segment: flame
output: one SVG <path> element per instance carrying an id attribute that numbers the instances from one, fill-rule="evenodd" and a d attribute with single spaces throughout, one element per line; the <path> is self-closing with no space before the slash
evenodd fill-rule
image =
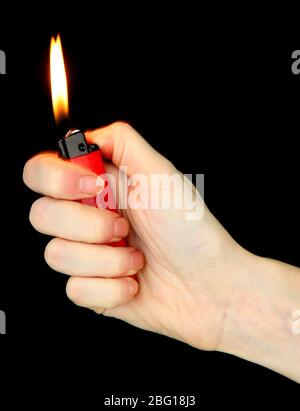
<path id="1" fill-rule="evenodd" d="M 56 39 L 52 36 L 50 47 L 50 69 L 51 89 L 53 110 L 56 123 L 58 124 L 64 119 L 68 117 L 69 108 L 68 103 L 68 92 L 66 74 L 64 61 L 62 48 L 60 36 L 58 34 Z"/>

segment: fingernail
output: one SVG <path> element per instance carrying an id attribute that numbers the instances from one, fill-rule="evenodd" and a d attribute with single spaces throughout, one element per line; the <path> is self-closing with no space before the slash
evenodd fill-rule
<path id="1" fill-rule="evenodd" d="M 105 183 L 101 176 L 81 176 L 79 180 L 79 191 L 85 194 L 95 195 L 102 191 L 104 187 Z"/>
<path id="2" fill-rule="evenodd" d="M 135 280 L 129 280 L 128 283 L 128 287 L 129 295 L 132 295 L 136 294 L 137 288 L 137 284 Z"/>
<path id="3" fill-rule="evenodd" d="M 120 239 L 121 238 L 126 236 L 128 232 L 128 223 L 126 219 L 121 217 L 122 218 L 116 218 L 114 222 L 114 238 Z"/>
<path id="4" fill-rule="evenodd" d="M 130 268 L 129 275 L 130 275 L 134 274 L 144 266 L 144 258 L 143 254 L 139 251 L 133 251 L 130 255 Z"/>

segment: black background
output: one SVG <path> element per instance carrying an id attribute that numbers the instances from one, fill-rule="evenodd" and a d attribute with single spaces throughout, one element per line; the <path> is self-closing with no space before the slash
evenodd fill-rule
<path id="1" fill-rule="evenodd" d="M 58 392 L 65 392 L 67 400 L 84 401 L 86 407 L 96 400 L 100 409 L 105 394 L 156 393 L 195 393 L 200 401 L 208 398 L 211 404 L 238 404 L 237 393 L 245 395 L 250 399 L 272 401 L 283 395 L 284 389 L 296 388 L 296 384 L 264 368 L 224 354 L 198 351 L 178 342 L 137 329 L 113 319 L 103 318 L 68 301 L 64 291 L 66 278 L 49 269 L 43 259 L 43 250 L 49 239 L 33 231 L 28 221 L 28 211 L 36 196 L 23 185 L 21 176 L 24 162 L 38 151 L 55 149 L 57 138 L 52 112 L 49 87 L 48 56 L 51 35 L 61 33 L 68 70 L 73 124 L 82 128 L 95 128 L 117 120 L 127 120 L 160 152 L 174 162 L 177 168 L 186 173 L 205 173 L 205 200 L 210 209 L 240 244 L 254 253 L 278 259 L 300 266 L 299 239 L 300 225 L 298 132 L 300 76 L 293 75 L 290 68 L 292 50 L 300 48 L 300 41 L 291 28 L 283 30 L 286 20 L 255 16 L 248 19 L 245 10 L 231 21 L 215 15 L 172 6 L 167 10 L 116 4 L 111 9 L 99 3 L 98 8 L 70 6 L 67 19 L 56 4 L 55 14 L 50 12 L 51 4 L 42 5 L 16 20 L 14 12 L 2 16 L 0 47 L 7 53 L 7 76 L 0 76 L 1 139 L 2 263 L 0 286 L 0 307 L 7 313 L 7 336 L 1 338 L 1 361 L 7 360 L 7 367 L 1 369 L 7 381 L 13 383 L 22 400 L 37 403 L 38 393 L 44 393 L 44 400 L 56 402 Z"/>

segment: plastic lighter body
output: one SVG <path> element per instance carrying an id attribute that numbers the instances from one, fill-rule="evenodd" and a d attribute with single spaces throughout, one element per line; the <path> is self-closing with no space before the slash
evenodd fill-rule
<path id="1" fill-rule="evenodd" d="M 59 152 L 60 156 L 66 160 L 78 165 L 93 172 L 97 175 L 101 175 L 105 174 L 105 167 L 102 156 L 101 151 L 97 145 L 93 144 L 87 144 L 84 133 L 79 130 L 70 130 L 64 139 L 60 140 L 58 144 Z M 100 197 L 95 197 L 79 200 L 82 203 L 89 206 L 106 208 L 113 212 L 118 212 L 117 210 L 116 203 L 112 204 L 110 200 L 109 206 L 106 207 L 108 194 L 105 195 L 103 203 Z M 110 246 L 118 247 L 119 246 L 126 246 L 127 244 L 125 239 L 119 240 L 121 241 L 109 243 Z M 107 179 L 105 179 L 105 187 L 107 194 L 109 190 Z"/>

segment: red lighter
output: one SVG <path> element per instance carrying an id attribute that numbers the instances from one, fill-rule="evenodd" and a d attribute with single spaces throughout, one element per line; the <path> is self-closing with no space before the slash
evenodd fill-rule
<path id="1" fill-rule="evenodd" d="M 73 163 L 81 166 L 93 172 L 98 175 L 105 174 L 105 169 L 101 152 L 98 146 L 94 144 L 88 144 L 85 137 L 84 133 L 79 130 L 73 129 L 68 132 L 64 138 L 59 141 L 58 146 L 59 153 L 62 158 Z M 61 124 L 63 119 L 67 119 L 69 110 L 67 81 L 61 42 L 59 34 L 55 40 L 52 36 L 50 48 L 50 68 L 51 90 L 54 115 L 57 124 Z M 92 198 L 80 200 L 81 203 L 96 207 L 106 207 L 106 203 L 109 205 L 108 209 L 117 213 L 117 208 L 111 192 L 107 180 L 105 190 L 106 195 L 101 200 L 101 196 Z M 117 242 L 110 243 L 111 246 L 126 246 L 126 241 L 123 239 Z"/>
<path id="2" fill-rule="evenodd" d="M 66 135 L 65 137 L 58 142 L 59 155 L 64 159 L 94 172 L 95 174 L 100 175 L 105 174 L 105 169 L 100 148 L 95 144 L 88 144 L 84 134 L 82 131 L 75 129 L 71 129 Z M 106 186 L 105 187 L 107 192 L 102 203 L 95 197 L 80 200 L 81 203 L 95 207 L 104 207 L 108 202 L 108 195 L 112 196 L 107 179 L 105 182 Z M 126 241 L 122 239 L 119 241 L 110 243 L 111 246 L 126 246 Z M 106 208 L 117 213 L 117 208 L 115 202 L 112 206 Z M 109 204 L 111 204 L 110 200 Z"/>

